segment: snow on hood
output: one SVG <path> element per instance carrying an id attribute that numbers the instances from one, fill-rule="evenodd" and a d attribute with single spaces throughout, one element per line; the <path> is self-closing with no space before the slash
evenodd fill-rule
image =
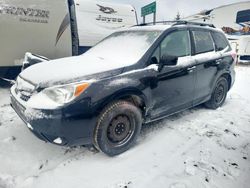
<path id="1" fill-rule="evenodd" d="M 120 68 L 132 65 L 139 61 L 140 59 L 163 31 L 138 31 L 129 31 L 117 32 L 111 35 L 99 43 L 84 54 L 80 56 L 60 59 L 41 63 L 33 66 L 23 71 L 20 75 L 23 78 L 35 84 L 52 85 L 47 83 L 56 83 L 60 82 L 65 83 L 65 81 L 79 79 L 85 76 L 89 76 L 94 74 L 101 73 Z"/>
<path id="2" fill-rule="evenodd" d="M 124 67 L 125 66 L 117 61 L 119 60 L 115 61 L 101 58 L 102 57 L 86 55 L 84 55 L 73 57 L 64 58 L 40 63 L 32 66 L 24 70 L 20 75 L 23 78 L 37 85 L 53 85 L 53 83 L 63 83 L 69 80 L 75 80 L 86 76 L 116 69 Z"/>

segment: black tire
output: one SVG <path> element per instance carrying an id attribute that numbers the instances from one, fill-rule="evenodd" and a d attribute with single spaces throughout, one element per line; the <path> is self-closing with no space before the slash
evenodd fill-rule
<path id="1" fill-rule="evenodd" d="M 228 90 L 228 80 L 224 77 L 220 77 L 217 81 L 215 87 L 211 96 L 210 100 L 205 103 L 205 106 L 208 108 L 213 109 L 217 109 L 217 108 L 222 106 L 224 103 L 226 99 Z"/>
<path id="2" fill-rule="evenodd" d="M 124 152 L 134 145 L 137 138 L 140 132 L 142 124 L 142 119 L 141 110 L 137 107 L 131 103 L 126 101 L 117 101 L 112 103 L 105 107 L 105 108 L 101 113 L 98 120 L 94 136 L 94 144 L 97 149 L 101 151 L 110 156 L 114 156 L 120 154 Z"/>

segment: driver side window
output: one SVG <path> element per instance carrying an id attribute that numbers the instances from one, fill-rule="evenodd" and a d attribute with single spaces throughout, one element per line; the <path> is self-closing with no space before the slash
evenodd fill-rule
<path id="1" fill-rule="evenodd" d="M 157 48 L 152 56 L 152 59 L 157 59 L 158 64 L 162 56 L 167 56 L 182 57 L 191 55 L 191 45 L 190 40 L 189 31 L 185 30 L 182 31 L 177 31 L 173 32 L 166 36 L 164 40 L 163 40 L 158 48 Z"/>

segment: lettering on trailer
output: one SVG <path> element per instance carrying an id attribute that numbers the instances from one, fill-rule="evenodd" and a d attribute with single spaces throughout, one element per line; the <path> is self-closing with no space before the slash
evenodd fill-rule
<path id="1" fill-rule="evenodd" d="M 20 17 L 19 21 L 24 22 L 45 23 L 48 23 L 48 20 L 50 16 L 50 11 L 46 10 L 39 9 L 27 8 L 11 6 L 0 6 L 0 14 L 4 14 L 16 16 L 20 16 Z"/>
<path id="2" fill-rule="evenodd" d="M 100 21 L 110 23 L 120 23 L 124 21 L 122 20 L 124 19 L 120 18 L 107 17 L 105 16 L 100 15 L 95 19 L 98 21 Z M 118 12 L 113 9 L 114 8 L 102 6 L 98 4 L 95 4 L 100 8 L 99 10 L 104 13 L 107 14 L 113 14 Z"/>
<path id="3" fill-rule="evenodd" d="M 96 18 L 96 20 L 106 22 L 119 23 L 123 22 L 123 19 L 119 18 L 116 18 L 104 17 L 100 15 Z"/>

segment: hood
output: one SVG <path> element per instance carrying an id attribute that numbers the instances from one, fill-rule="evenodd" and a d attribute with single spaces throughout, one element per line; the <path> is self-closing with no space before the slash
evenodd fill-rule
<path id="1" fill-rule="evenodd" d="M 24 79 L 32 83 L 37 86 L 42 87 L 48 87 L 48 86 L 64 84 L 84 80 L 94 80 L 113 75 L 120 74 L 124 66 L 119 61 L 114 61 L 95 56 L 90 56 L 84 54 L 84 55 L 53 60 L 36 64 L 28 68 L 21 72 L 19 76 Z"/>

